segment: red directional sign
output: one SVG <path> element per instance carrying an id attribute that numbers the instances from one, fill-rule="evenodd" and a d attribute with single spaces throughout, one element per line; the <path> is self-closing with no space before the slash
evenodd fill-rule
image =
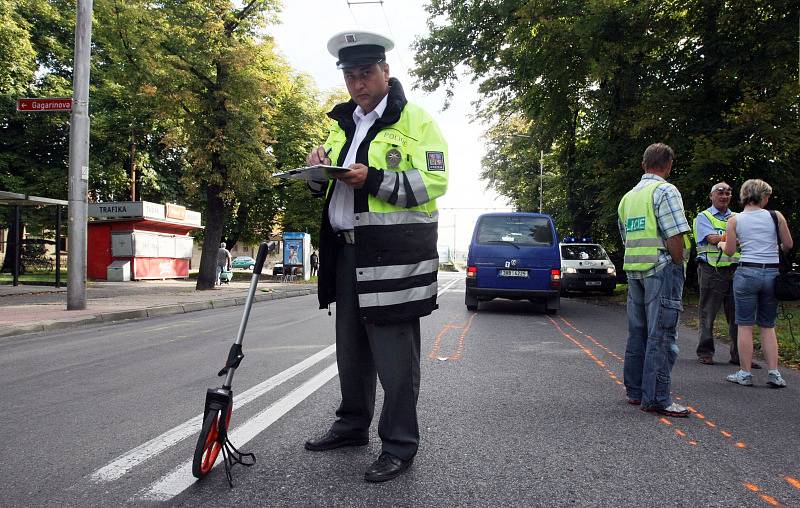
<path id="1" fill-rule="evenodd" d="M 48 111 L 58 112 L 71 111 L 72 107 L 72 98 L 22 98 L 17 100 L 17 111 L 33 112 Z"/>

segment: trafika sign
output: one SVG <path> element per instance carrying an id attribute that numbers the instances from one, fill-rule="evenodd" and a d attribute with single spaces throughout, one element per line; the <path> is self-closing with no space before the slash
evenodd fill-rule
<path id="1" fill-rule="evenodd" d="M 48 111 L 59 112 L 68 112 L 72 110 L 72 98 L 22 98 L 17 100 L 16 111 L 33 112 Z"/>

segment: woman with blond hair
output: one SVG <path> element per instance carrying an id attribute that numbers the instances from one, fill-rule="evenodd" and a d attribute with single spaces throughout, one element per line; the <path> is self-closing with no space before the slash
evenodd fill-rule
<path id="1" fill-rule="evenodd" d="M 726 380 L 745 386 L 753 386 L 751 367 L 753 351 L 753 325 L 759 326 L 762 350 L 768 365 L 768 385 L 777 388 L 785 387 L 786 383 L 778 370 L 778 350 L 775 326 L 778 303 L 775 294 L 775 279 L 779 272 L 778 236 L 783 250 L 788 252 L 794 245 L 785 217 L 779 212 L 774 212 L 777 218 L 777 229 L 771 213 L 765 209 L 772 192 L 772 187 L 761 179 L 750 179 L 741 186 L 740 195 L 743 211 L 727 220 L 726 242 L 720 242 L 719 246 L 727 256 L 733 255 L 738 242 L 741 248 L 741 258 L 733 280 L 733 287 L 735 303 L 735 320 L 738 327 L 738 344 L 740 363 L 740 370 L 728 376 Z"/>

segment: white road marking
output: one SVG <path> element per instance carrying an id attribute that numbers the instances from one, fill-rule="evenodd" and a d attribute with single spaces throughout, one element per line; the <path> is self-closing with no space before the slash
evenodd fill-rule
<path id="1" fill-rule="evenodd" d="M 446 293 L 450 288 L 461 280 L 460 278 L 455 278 L 443 286 L 439 291 L 439 295 L 442 295 Z"/>
<path id="2" fill-rule="evenodd" d="M 202 413 L 169 430 L 157 437 L 129 451 L 92 473 L 89 478 L 91 482 L 100 483 L 109 482 L 119 479 L 134 467 L 146 461 L 186 438 L 193 435 L 197 435 L 201 429 L 203 415 Z M 234 409 L 243 406 L 330 356 L 335 350 L 335 345 L 331 345 L 293 366 L 234 397 Z"/>
<path id="3" fill-rule="evenodd" d="M 321 387 L 338 374 L 337 365 L 333 363 L 324 370 L 287 395 L 234 430 L 230 432 L 230 440 L 236 447 L 240 448 L 270 426 L 285 414 Z M 166 501 L 181 493 L 197 481 L 192 474 L 192 459 L 186 461 L 169 473 L 140 493 L 136 498 L 145 500 Z M 215 468 L 222 460 L 221 453 L 215 463 Z"/>

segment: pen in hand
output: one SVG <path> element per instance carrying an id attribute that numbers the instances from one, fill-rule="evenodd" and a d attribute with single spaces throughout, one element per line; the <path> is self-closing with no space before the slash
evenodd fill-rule
<path id="1" fill-rule="evenodd" d="M 331 147 L 324 151 L 324 156 L 320 157 L 320 163 L 324 165 L 324 161 L 328 158 L 328 156 L 331 152 L 333 147 Z"/>

